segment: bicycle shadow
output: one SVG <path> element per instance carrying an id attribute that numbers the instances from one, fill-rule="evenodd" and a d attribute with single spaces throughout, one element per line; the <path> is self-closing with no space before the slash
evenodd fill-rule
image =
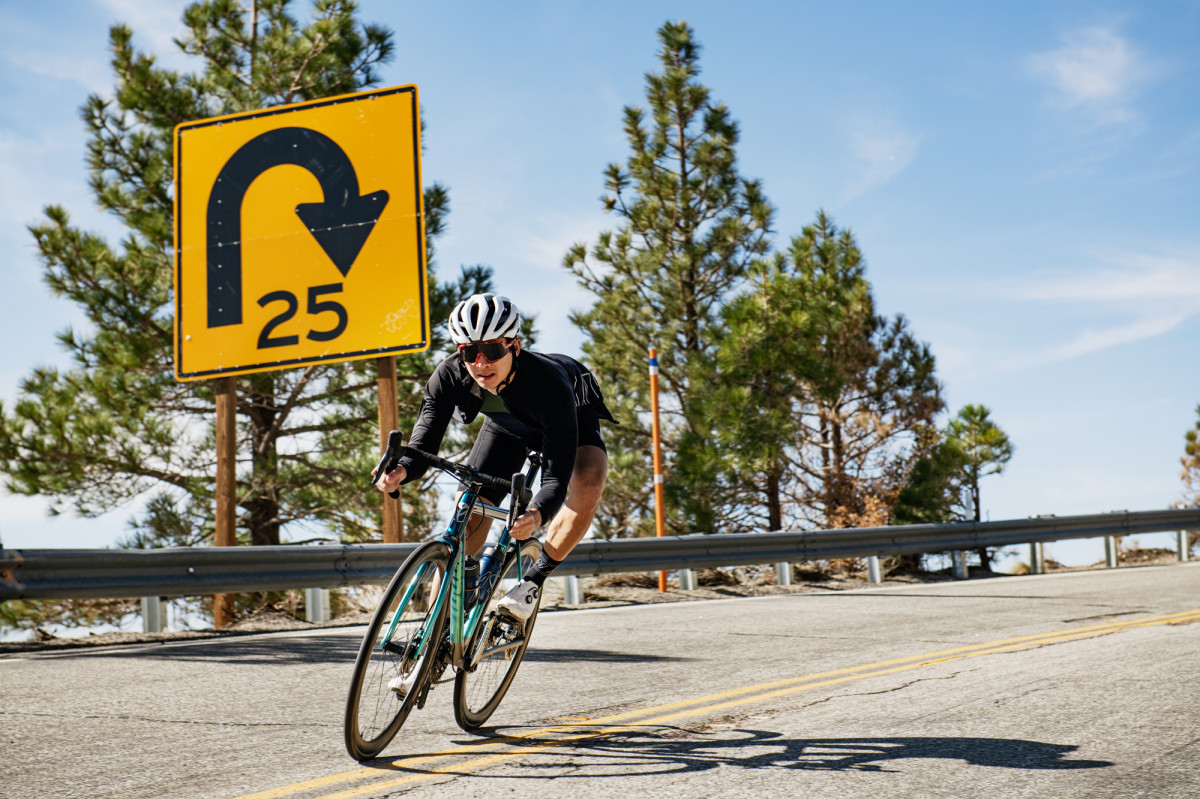
<path id="1" fill-rule="evenodd" d="M 750 770 L 772 768 L 802 771 L 830 771 L 894 773 L 902 770 L 891 764 L 910 759 L 962 760 L 966 765 L 1027 770 L 1082 770 L 1114 766 L 1110 761 L 1068 759 L 1078 746 L 1017 739 L 925 737 L 787 738 L 782 733 L 752 729 L 738 729 L 701 733 L 675 728 L 653 727 L 643 732 L 631 730 L 556 743 L 556 736 L 512 739 L 517 746 L 531 750 L 519 756 L 522 769 L 505 771 L 504 778 L 523 777 L 539 779 L 541 769 L 561 770 L 567 756 L 572 767 L 568 774 L 555 774 L 557 780 L 566 777 L 590 778 L 623 775 L 654 776 L 701 772 L 725 766 Z M 469 747 L 473 743 L 484 744 L 519 734 L 519 727 L 485 729 L 497 738 L 458 742 Z M 414 773 L 424 773 L 424 769 L 405 766 L 401 757 L 391 762 L 376 761 L 379 766 Z M 488 777 L 488 773 L 469 770 L 474 777 Z M 438 773 L 457 773 L 443 765 Z"/>
<path id="2" fill-rule="evenodd" d="M 138 646 L 128 650 L 116 649 L 91 653 L 93 657 L 117 659 L 152 660 L 187 662 L 237 662 L 244 665 L 290 667 L 298 664 L 353 663 L 360 645 L 358 637 L 322 635 L 319 631 L 310 636 L 298 636 L 283 640 L 255 633 L 217 638 L 205 638 L 188 641 L 169 642 L 159 647 Z"/>
<path id="3" fill-rule="evenodd" d="M 583 661 L 605 663 L 641 663 L 649 661 L 667 662 L 665 661 L 678 662 L 692 660 L 692 658 L 602 650 L 574 649 L 557 649 L 541 648 L 531 645 L 524 654 L 524 662 L 545 662 L 554 663 Z"/>

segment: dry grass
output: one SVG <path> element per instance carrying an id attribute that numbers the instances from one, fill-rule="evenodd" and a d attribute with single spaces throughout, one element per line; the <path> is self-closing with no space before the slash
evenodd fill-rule
<path id="1" fill-rule="evenodd" d="M 601 587 L 625 587 L 648 588 L 658 588 L 658 575 L 654 573 L 612 573 L 598 576 L 594 580 L 594 585 Z"/>

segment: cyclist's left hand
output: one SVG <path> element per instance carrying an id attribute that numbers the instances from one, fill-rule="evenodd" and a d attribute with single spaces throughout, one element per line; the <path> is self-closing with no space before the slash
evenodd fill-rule
<path id="1" fill-rule="evenodd" d="M 536 509 L 529 509 L 516 518 L 510 532 L 513 538 L 520 540 L 528 539 L 542 524 L 542 518 L 540 510 Z"/>

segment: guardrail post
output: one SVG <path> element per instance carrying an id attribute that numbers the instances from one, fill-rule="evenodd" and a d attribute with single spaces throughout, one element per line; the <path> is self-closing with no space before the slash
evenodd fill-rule
<path id="1" fill-rule="evenodd" d="M 575 575 L 570 575 L 562 577 L 563 583 L 563 589 L 564 597 L 563 601 L 565 605 L 577 605 L 582 604 L 581 594 L 578 577 Z"/>
<path id="2" fill-rule="evenodd" d="M 1185 530 L 1181 530 L 1177 532 L 1177 560 L 1180 562 L 1186 562 L 1189 558 L 1189 531 Z"/>
<path id="3" fill-rule="evenodd" d="M 952 568 L 953 574 L 956 579 L 968 579 L 969 572 L 966 560 L 966 553 L 959 551 L 954 551 L 951 553 L 952 563 Z"/>
<path id="4" fill-rule="evenodd" d="M 677 571 L 679 586 L 680 590 L 689 591 L 696 589 L 696 578 L 695 571 L 689 568 L 682 568 Z"/>
<path id="5" fill-rule="evenodd" d="M 776 565 L 776 584 L 782 586 L 788 586 L 792 585 L 792 570 L 790 562 L 778 562 Z"/>
<path id="6" fill-rule="evenodd" d="M 141 612 L 143 623 L 143 631 L 147 633 L 155 633 L 162 632 L 167 629 L 167 609 L 165 597 L 154 596 L 152 597 L 141 597 Z"/>
<path id="7" fill-rule="evenodd" d="M 1045 569 L 1044 546 L 1043 542 L 1034 542 L 1030 544 L 1030 574 L 1041 574 L 1045 573 Z"/>
<path id="8" fill-rule="evenodd" d="M 880 584 L 882 581 L 882 576 L 880 560 L 877 555 L 872 555 L 867 557 L 868 575 L 868 581 L 873 584 Z"/>
<path id="9" fill-rule="evenodd" d="M 1118 556 L 1117 539 L 1113 536 L 1105 536 L 1105 553 L 1106 567 L 1112 569 L 1118 567 Z"/>
<path id="10" fill-rule="evenodd" d="M 313 623 L 322 623 L 330 621 L 330 593 L 328 588 L 307 588 L 305 592 L 306 620 Z"/>

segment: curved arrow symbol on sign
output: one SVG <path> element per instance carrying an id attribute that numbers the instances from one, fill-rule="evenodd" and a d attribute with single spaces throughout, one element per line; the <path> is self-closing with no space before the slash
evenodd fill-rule
<path id="1" fill-rule="evenodd" d="M 257 176 L 276 166 L 293 165 L 305 168 L 318 179 L 324 195 L 323 202 L 299 204 L 296 213 L 345 278 L 388 201 L 388 193 L 382 190 L 360 197 L 358 179 L 351 161 L 335 141 L 318 131 L 299 127 L 287 127 L 266 132 L 252 139 L 237 150 L 221 169 L 209 197 L 207 212 L 207 327 L 242 324 L 241 206 L 246 192 Z"/>

